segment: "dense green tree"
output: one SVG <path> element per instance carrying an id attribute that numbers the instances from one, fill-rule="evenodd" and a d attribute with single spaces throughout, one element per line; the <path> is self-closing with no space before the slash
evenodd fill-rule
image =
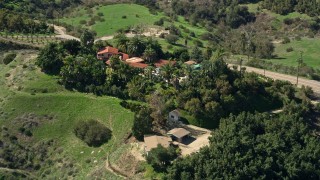
<path id="1" fill-rule="evenodd" d="M 65 87 L 70 88 L 74 88 L 80 91 L 93 92 L 95 87 L 98 86 L 102 85 L 105 83 L 106 75 L 105 70 L 105 66 L 103 62 L 96 59 L 96 57 L 90 55 L 86 55 L 84 56 L 79 56 L 75 57 L 69 56 L 64 60 L 64 65 L 61 69 L 60 76 L 61 76 L 61 80 L 60 81 Z"/>
<path id="2" fill-rule="evenodd" d="M 151 149 L 151 150 L 146 157 L 147 162 L 157 171 L 160 172 L 165 171 L 167 166 L 171 164 L 171 161 L 175 159 L 178 155 L 175 148 L 174 147 L 164 148 L 164 147 L 160 145 L 159 144 L 157 148 L 155 148 Z"/>
<path id="3" fill-rule="evenodd" d="M 193 61 L 194 60 L 199 63 L 203 61 L 203 57 L 202 52 L 200 48 L 196 46 L 194 46 L 191 51 L 190 57 Z"/>
<path id="4" fill-rule="evenodd" d="M 63 49 L 67 51 L 67 53 L 71 55 L 75 55 L 79 54 L 79 53 L 81 49 L 81 43 L 79 41 L 75 40 L 65 40 L 67 41 L 62 41 L 61 44 Z"/>
<path id="5" fill-rule="evenodd" d="M 143 140 L 144 135 L 146 135 L 152 133 L 152 126 L 153 120 L 150 115 L 151 113 L 151 111 L 150 110 L 146 108 L 142 108 L 139 112 L 135 113 L 134 121 L 132 129 L 132 132 L 133 136 L 139 140 Z"/>
<path id="6" fill-rule="evenodd" d="M 114 37 L 115 38 L 115 42 L 116 46 L 120 51 L 124 52 L 128 52 L 128 46 L 129 40 L 126 36 L 125 34 L 119 34 Z"/>
<path id="7" fill-rule="evenodd" d="M 255 178 L 272 179 L 286 178 L 309 179 L 318 179 L 320 176 L 320 143 L 319 138 L 312 135 L 310 130 L 304 121 L 295 114 L 289 115 L 283 115 L 273 117 L 268 114 L 251 114 L 243 113 L 238 116 L 231 115 L 230 117 L 221 121 L 219 129 L 213 132 L 210 141 L 210 146 L 204 148 L 198 153 L 186 158 L 175 161 L 168 171 L 168 179 L 181 179 L 185 177 L 192 179 L 218 179 L 222 178 L 231 179 Z"/>
<path id="8" fill-rule="evenodd" d="M 93 33 L 86 29 L 87 30 L 84 30 L 80 38 L 81 42 L 82 45 L 87 48 L 91 49 L 94 43 L 94 37 L 95 39 L 94 33 Z"/>
<path id="9" fill-rule="evenodd" d="M 15 13 L 11 11 L 3 9 L 0 9 L 0 31 L 6 31 L 12 33 L 23 33 L 42 34 L 46 34 L 53 33 L 54 31 L 53 27 L 46 24 L 45 22 L 38 20 L 37 21 L 27 16 L 25 16 L 19 13 Z"/>
<path id="10" fill-rule="evenodd" d="M 176 35 L 170 34 L 168 36 L 167 34 L 165 38 L 168 43 L 172 44 L 176 44 L 176 43 L 179 39 L 180 38 Z"/>
<path id="11" fill-rule="evenodd" d="M 91 120 L 87 121 L 80 121 L 75 125 L 74 130 L 75 135 L 82 140 L 87 144 L 90 146 L 98 147 L 107 142 L 112 136 L 112 131 L 109 129 L 104 125 L 98 121 L 94 120 Z"/>
<path id="12" fill-rule="evenodd" d="M 174 67 L 173 63 L 170 63 L 166 64 L 160 68 L 160 73 L 163 78 L 167 83 L 169 85 L 173 77 Z"/>
<path id="13" fill-rule="evenodd" d="M 136 36 L 132 38 L 131 38 L 128 43 L 128 46 L 127 53 L 129 53 L 129 55 L 134 56 L 142 56 L 144 51 L 146 47 L 144 42 L 143 42 L 142 38 L 138 37 L 140 36 Z"/>
<path id="14" fill-rule="evenodd" d="M 37 58 L 37 62 L 36 63 L 41 69 L 43 71 L 50 74 L 59 74 L 60 70 L 63 65 L 63 60 L 62 62 L 63 56 L 63 51 L 59 45 L 55 43 L 50 43 L 41 50 Z"/>
<path id="15" fill-rule="evenodd" d="M 138 75 L 141 71 L 140 69 L 134 68 L 130 66 L 122 61 L 116 56 L 112 56 L 110 59 L 110 66 L 108 67 L 106 72 L 107 76 L 107 80 L 106 84 L 110 87 L 114 85 L 121 88 L 121 89 L 125 89 L 127 85 L 127 83 L 131 81 L 132 78 Z"/>
<path id="16" fill-rule="evenodd" d="M 145 50 L 143 54 L 143 58 L 149 63 L 151 64 L 152 63 L 156 60 L 157 60 L 157 55 L 155 50 L 150 46 L 148 46 Z"/>

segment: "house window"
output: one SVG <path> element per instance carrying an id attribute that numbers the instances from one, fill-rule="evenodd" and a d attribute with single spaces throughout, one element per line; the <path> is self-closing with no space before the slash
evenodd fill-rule
<path id="1" fill-rule="evenodd" d="M 173 120 L 175 118 L 172 114 L 171 117 Z"/>

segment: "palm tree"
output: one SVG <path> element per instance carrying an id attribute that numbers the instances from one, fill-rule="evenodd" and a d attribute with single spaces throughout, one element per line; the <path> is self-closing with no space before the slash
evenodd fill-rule
<path id="1" fill-rule="evenodd" d="M 145 76 L 152 81 L 153 79 L 153 74 L 152 74 L 155 69 L 153 66 L 149 66 L 146 68 L 145 69 L 144 73 L 145 71 Z"/>
<path id="2" fill-rule="evenodd" d="M 144 59 L 146 59 L 149 64 L 153 63 L 156 59 L 156 55 L 157 55 L 155 50 L 152 48 L 150 47 L 152 46 L 148 46 L 145 50 L 143 54 Z"/>
<path id="3" fill-rule="evenodd" d="M 162 76 L 167 82 L 168 86 L 170 82 L 170 79 L 171 81 L 173 75 L 172 75 L 174 70 L 173 65 L 170 63 L 168 63 L 161 67 L 161 71 L 160 72 Z"/>
<path id="4" fill-rule="evenodd" d="M 128 44 L 129 40 L 126 36 L 125 34 L 117 34 L 119 35 L 115 36 L 115 40 L 117 40 L 115 42 L 116 46 L 120 51 L 125 52 L 127 53 L 128 49 Z"/>
<path id="5" fill-rule="evenodd" d="M 142 40 L 137 36 L 134 37 L 129 41 L 128 46 L 127 53 L 128 53 L 133 56 L 138 56 L 142 55 L 143 51 L 144 53 L 145 47 L 145 46 Z"/>
<path id="6" fill-rule="evenodd" d="M 212 79 L 213 78 L 217 77 L 220 73 L 221 72 L 225 72 L 225 71 L 227 67 L 224 61 L 224 58 L 227 54 L 223 49 L 219 48 L 214 54 L 209 61 L 206 62 L 206 65 L 202 66 L 204 67 L 202 71 L 202 74 L 203 72 L 205 76 L 207 76 Z"/>

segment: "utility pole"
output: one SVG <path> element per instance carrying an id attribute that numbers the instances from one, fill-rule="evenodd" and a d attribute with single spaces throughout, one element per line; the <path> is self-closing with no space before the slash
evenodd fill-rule
<path id="1" fill-rule="evenodd" d="M 304 52 L 300 51 L 300 58 L 296 61 L 298 62 L 297 71 L 297 79 L 296 84 L 298 87 L 299 75 L 300 68 L 303 62 L 303 57 L 302 59 L 303 53 Z"/>

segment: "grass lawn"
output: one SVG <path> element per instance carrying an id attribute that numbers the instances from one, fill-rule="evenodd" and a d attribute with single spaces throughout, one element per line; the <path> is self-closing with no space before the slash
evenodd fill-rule
<path id="1" fill-rule="evenodd" d="M 4 125 L 8 127 L 17 128 L 10 122 L 15 118 L 27 113 L 32 113 L 38 115 L 50 115 L 54 116 L 54 120 L 45 123 L 37 128 L 33 131 L 33 140 L 36 141 L 54 139 L 59 142 L 59 147 L 63 148 L 63 153 L 51 156 L 65 156 L 73 160 L 75 166 L 81 170 L 77 173 L 77 178 L 82 179 L 86 179 L 88 174 L 97 169 L 105 166 L 105 159 L 109 153 L 113 152 L 119 145 L 122 145 L 123 141 L 132 127 L 133 121 L 133 113 L 130 111 L 120 106 L 121 100 L 111 97 L 97 97 L 93 95 L 67 91 L 57 84 L 55 77 L 46 75 L 36 69 L 32 70 L 24 69 L 24 76 L 17 74 L 16 77 L 23 79 L 18 83 L 25 88 L 19 91 L 7 86 L 8 80 L 4 78 L 6 73 L 10 72 L 12 75 L 14 69 L 25 63 L 22 59 L 18 59 L 7 65 L 0 64 L 0 113 L 0 126 Z M 109 142 L 98 148 L 89 147 L 73 134 L 73 128 L 76 122 L 80 120 L 87 120 L 90 119 L 95 119 L 101 122 L 111 129 L 113 137 Z M 112 174 L 105 172 L 105 178 L 117 179 L 113 174 Z M 60 172 L 55 172 L 57 176 L 64 175 Z M 41 92 L 45 86 L 47 90 L 46 93 Z M 91 163 L 86 162 L 87 158 L 91 160 Z M 29 92 L 37 92 L 33 95 Z"/>
<path id="2" fill-rule="evenodd" d="M 277 44 L 275 49 L 275 53 L 280 58 L 276 59 L 271 59 L 270 61 L 275 63 L 279 63 L 290 66 L 297 66 L 297 59 L 300 58 L 300 51 L 304 52 L 303 53 L 303 60 L 307 65 L 315 68 L 320 69 L 320 59 L 319 55 L 320 43 L 320 39 L 302 38 L 302 40 L 301 41 L 293 40 L 289 43 L 287 44 Z M 287 52 L 286 49 L 290 47 L 292 47 L 294 51 L 290 52 Z"/>
<path id="3" fill-rule="evenodd" d="M 119 29 L 124 28 L 131 26 L 140 24 L 145 25 L 153 25 L 153 23 L 163 17 L 161 14 L 157 15 L 154 15 L 149 12 L 149 9 L 143 6 L 134 4 L 117 4 L 113 5 L 103 6 L 98 6 L 91 8 L 92 12 L 90 15 L 95 16 L 99 13 L 103 13 L 102 17 L 105 21 L 104 22 L 96 21 L 95 25 L 90 26 L 86 26 L 97 32 L 97 36 L 112 35 Z M 79 21 L 84 20 L 89 21 L 90 19 L 89 14 L 83 8 L 79 9 L 69 16 L 64 18 L 60 21 L 77 26 L 81 25 Z M 123 18 L 124 15 L 127 18 Z"/>

